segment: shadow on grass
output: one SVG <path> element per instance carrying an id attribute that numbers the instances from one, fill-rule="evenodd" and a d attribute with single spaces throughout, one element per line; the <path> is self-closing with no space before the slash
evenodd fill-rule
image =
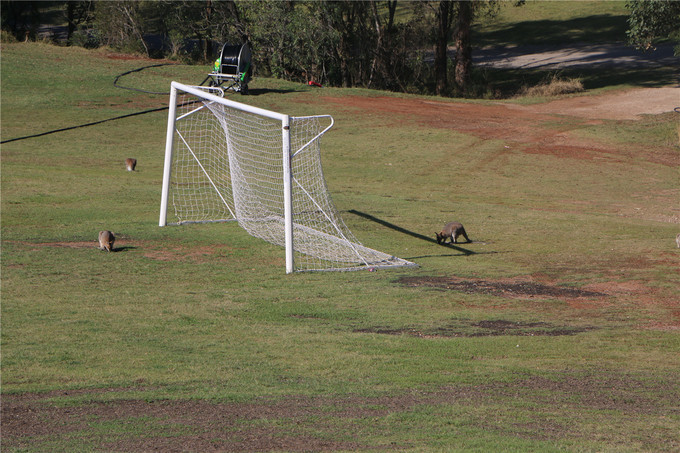
<path id="1" fill-rule="evenodd" d="M 69 131 L 75 129 L 98 125 L 104 123 L 146 114 L 164 111 L 168 110 L 168 107 L 159 107 L 131 113 L 95 121 L 67 127 L 52 130 L 38 133 L 26 136 L 12 138 L 0 141 L 1 144 L 49 135 L 60 132 Z M 271 93 L 283 94 L 297 91 L 295 90 L 265 89 L 251 89 L 249 92 L 249 96 Z M 181 105 L 185 105 L 197 102 L 198 101 L 191 101 Z M 247 96 L 244 96 L 240 101 L 246 101 Z"/>
<path id="2" fill-rule="evenodd" d="M 502 98 L 508 98 L 517 95 L 523 87 L 531 87 L 550 80 L 555 75 L 565 79 L 573 78 L 581 80 L 586 90 L 618 86 L 630 86 L 646 88 L 658 88 L 678 83 L 679 79 L 676 71 L 673 67 L 633 68 L 626 69 L 621 67 L 611 68 L 588 68 L 536 69 L 497 69 L 485 67 L 473 69 L 473 77 L 478 83 L 488 87 Z"/>
<path id="3" fill-rule="evenodd" d="M 267 94 L 287 94 L 292 93 L 301 92 L 301 90 L 291 89 L 281 89 L 259 88 L 249 88 L 248 95 L 243 97 L 244 101 L 247 99 L 247 96 L 255 96 Z"/>
<path id="4" fill-rule="evenodd" d="M 137 247 L 135 246 L 121 246 L 123 247 L 118 247 L 112 248 L 112 250 L 111 251 L 115 253 L 120 252 L 124 252 L 137 249 Z"/>
<path id="5" fill-rule="evenodd" d="M 411 231 L 399 226 L 378 218 L 369 214 L 354 210 L 347 211 L 350 213 L 369 220 L 396 231 L 416 238 L 421 240 L 457 250 L 457 251 L 466 256 L 477 254 L 479 253 L 458 246 L 453 244 L 437 244 L 436 239 Z M 447 255 L 438 255 L 442 257 Z M 448 255 L 452 257 L 456 255 Z"/>
<path id="6" fill-rule="evenodd" d="M 528 45 L 537 43 L 555 45 L 564 45 L 569 43 L 586 42 L 598 43 L 603 42 L 623 41 L 626 37 L 625 33 L 628 28 L 628 15 L 600 14 L 566 20 L 530 20 L 514 23 L 506 27 L 487 32 L 479 32 L 475 34 L 480 46 Z"/>

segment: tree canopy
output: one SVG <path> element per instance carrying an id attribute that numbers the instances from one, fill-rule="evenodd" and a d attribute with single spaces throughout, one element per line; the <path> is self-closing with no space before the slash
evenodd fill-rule
<path id="1" fill-rule="evenodd" d="M 632 0 L 627 3 L 627 6 L 630 11 L 628 36 L 631 43 L 638 48 L 646 50 L 650 50 L 654 48 L 654 43 L 661 39 L 669 39 L 676 42 L 675 51 L 675 55 L 680 55 L 680 2 L 668 0 Z"/>
<path id="2" fill-rule="evenodd" d="M 256 74 L 303 82 L 314 81 L 325 85 L 349 87 L 359 86 L 396 91 L 443 95 L 466 95 L 474 89 L 472 66 L 472 24 L 485 15 L 495 15 L 501 0 L 460 1 L 456 0 L 405 1 L 390 0 L 325 1 L 307 0 L 148 0 L 82 1 L 30 1 L 2 0 L 2 29 L 21 40 L 34 38 L 45 15 L 61 12 L 68 26 L 67 44 L 89 47 L 105 45 L 117 50 L 194 62 L 207 63 L 213 60 L 222 43 L 237 44 L 248 41 L 252 50 Z M 628 34 L 632 44 L 650 50 L 659 39 L 680 39 L 680 2 L 665 0 L 630 0 L 627 5 L 631 12 Z M 516 0 L 513 5 L 521 5 L 524 0 Z"/>

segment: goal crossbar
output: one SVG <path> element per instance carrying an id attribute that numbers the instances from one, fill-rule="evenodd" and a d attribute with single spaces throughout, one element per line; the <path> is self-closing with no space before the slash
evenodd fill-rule
<path id="1" fill-rule="evenodd" d="M 285 248 L 286 272 L 351 270 L 416 266 L 412 262 L 366 247 L 357 240 L 341 218 L 331 199 L 323 174 L 320 153 L 321 138 L 335 123 L 330 115 L 294 117 L 230 100 L 209 92 L 210 88 L 190 86 L 172 81 L 168 119 L 159 225 L 235 221 L 251 235 Z"/>

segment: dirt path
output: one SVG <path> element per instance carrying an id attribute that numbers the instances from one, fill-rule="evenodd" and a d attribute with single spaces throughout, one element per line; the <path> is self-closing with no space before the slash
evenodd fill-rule
<path id="1" fill-rule="evenodd" d="M 504 102 L 480 104 L 476 103 L 441 101 L 428 98 L 366 97 L 359 96 L 325 97 L 325 102 L 336 103 L 345 109 L 356 109 L 387 113 L 397 121 L 405 119 L 409 122 L 435 128 L 450 129 L 485 139 L 504 140 L 508 147 L 530 153 L 550 154 L 563 158 L 591 159 L 605 156 L 609 159 L 620 159 L 625 156 L 626 148 L 620 144 L 615 148 L 608 144 L 573 136 L 570 131 L 573 127 L 538 128 L 537 124 L 559 122 L 561 117 L 568 116 L 579 119 L 582 124 L 604 120 L 640 120 L 642 115 L 672 112 L 675 107 L 680 106 L 680 88 L 670 87 L 666 88 L 642 88 L 595 96 L 584 95 L 560 99 L 543 104 L 521 105 Z M 657 163 L 672 166 L 680 166 L 680 157 L 675 149 L 668 147 L 640 149 L 631 144 L 628 151 Z"/>
<path id="2" fill-rule="evenodd" d="M 680 87 L 665 87 L 663 88 L 641 88 L 597 96 L 581 96 L 556 100 L 551 102 L 529 106 L 508 105 L 513 109 L 530 111 L 537 113 L 562 114 L 589 119 L 632 120 L 640 119 L 642 114 L 660 114 L 673 111 L 676 107 L 680 107 Z"/>
<path id="3" fill-rule="evenodd" d="M 662 45 L 652 52 L 645 52 L 637 50 L 623 43 L 606 43 L 598 44 L 582 43 L 561 47 L 537 45 L 494 48 L 475 50 L 473 56 L 473 63 L 478 66 L 511 69 L 547 69 L 580 68 L 584 67 L 593 68 L 648 68 L 668 66 L 673 67 L 680 67 L 680 56 L 674 56 L 673 45 Z"/>

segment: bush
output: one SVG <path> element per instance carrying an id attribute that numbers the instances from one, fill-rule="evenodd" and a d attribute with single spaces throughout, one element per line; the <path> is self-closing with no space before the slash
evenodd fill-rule
<path id="1" fill-rule="evenodd" d="M 5 43 L 13 43 L 17 42 L 17 40 L 15 36 L 10 32 L 6 30 L 2 30 L 0 36 L 0 42 Z"/>
<path id="2" fill-rule="evenodd" d="M 583 84 L 580 79 L 573 78 L 565 79 L 560 78 L 558 75 L 552 75 L 550 79 L 542 82 L 537 85 L 530 87 L 523 87 L 518 94 L 518 96 L 539 97 L 551 97 L 581 92 L 585 91 Z"/>

